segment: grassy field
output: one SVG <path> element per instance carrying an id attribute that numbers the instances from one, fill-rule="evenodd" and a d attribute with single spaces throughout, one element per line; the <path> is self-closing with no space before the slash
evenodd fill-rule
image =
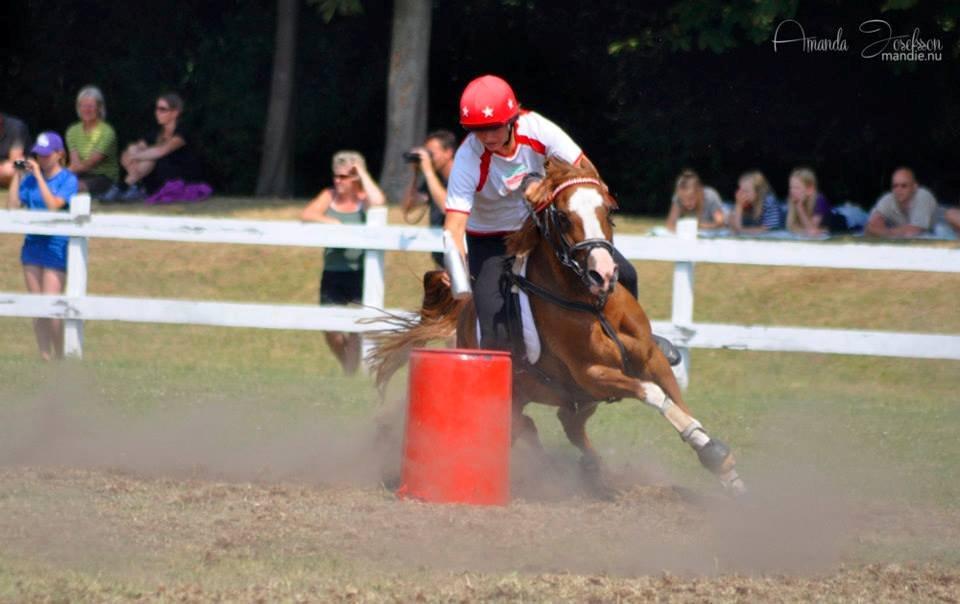
<path id="1" fill-rule="evenodd" d="M 589 502 L 518 500 L 507 519 L 494 512 L 442 512 L 441 533 L 425 529 L 437 519 L 414 504 L 398 504 L 380 487 L 363 446 L 379 402 L 365 377 L 343 378 L 318 333 L 88 322 L 82 363 L 45 365 L 36 360 L 29 320 L 0 318 L 0 546 L 0 600 L 261 599 L 492 599 L 644 600 L 657 593 L 677 600 L 828 597 L 903 600 L 894 582 L 920 584 L 919 599 L 958 598 L 960 502 L 960 363 L 827 355 L 695 350 L 687 400 L 706 426 L 735 446 L 743 475 L 762 493 L 791 493 L 809 509 L 834 498 L 874 511 L 870 521 L 846 531 L 836 559 L 857 569 L 817 568 L 830 576 L 818 583 L 737 579 L 724 574 L 768 571 L 750 562 L 726 568 L 721 550 L 707 566 L 641 562 L 610 546 L 577 558 L 551 557 L 555 545 L 525 528 L 533 518 L 549 518 L 538 528 L 557 531 Z M 698 265 L 695 317 L 699 321 L 960 333 L 960 275 Z M 310 304 L 315 302 L 323 252 L 313 249 L 91 240 L 89 292 L 110 295 Z M 709 495 L 718 489 L 663 421 L 633 401 L 603 407 L 590 423 L 593 440 L 616 468 Z M 220 198 L 204 204 L 135 211 L 294 220 L 301 204 Z M 671 523 L 677 506 L 696 518 L 703 510 L 658 491 L 622 500 L 598 515 L 622 516 L 635 527 L 656 521 Z M 419 298 L 419 277 L 431 264 L 426 254 L 387 254 L 387 306 L 414 308 Z M 672 265 L 638 262 L 642 302 L 653 319 L 669 317 Z M 18 236 L 0 236 L 0 291 L 23 291 Z M 575 459 L 548 408 L 532 410 L 546 442 L 562 466 Z M 458 528 L 476 535 L 493 526 L 497 535 L 527 536 L 508 556 L 494 538 L 458 557 Z M 715 583 L 672 579 L 661 570 L 725 575 Z M 367 521 L 384 536 L 398 529 L 409 538 L 405 547 L 366 536 Z M 619 218 L 619 232 L 643 232 L 654 220 Z M 773 533 L 812 519 L 802 514 L 778 518 Z M 596 529 L 615 540 L 618 523 Z M 652 518 L 636 509 L 654 500 Z M 596 563 L 608 550 L 615 563 Z"/>

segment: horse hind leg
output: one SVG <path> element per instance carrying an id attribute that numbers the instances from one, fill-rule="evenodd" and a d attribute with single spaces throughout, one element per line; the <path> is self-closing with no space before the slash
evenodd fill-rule
<path id="1" fill-rule="evenodd" d="M 609 482 L 603 461 L 590 442 L 586 432 L 586 423 L 599 406 L 595 403 L 576 409 L 571 406 L 562 406 L 558 409 L 557 416 L 569 441 L 581 451 L 582 455 L 580 462 L 581 475 L 590 491 L 599 498 L 610 500 L 614 498 L 617 492 L 614 486 Z"/>
<path id="2" fill-rule="evenodd" d="M 519 405 L 514 403 L 512 413 L 512 429 L 511 434 L 512 444 L 516 444 L 517 441 L 523 442 L 536 452 L 543 453 L 543 448 L 536 425 L 532 418 L 523 413 L 524 405 Z"/>
<path id="3" fill-rule="evenodd" d="M 735 459 L 729 447 L 721 441 L 710 436 L 699 421 L 694 418 L 681 400 L 674 402 L 659 385 L 653 382 L 641 382 L 639 397 L 644 403 L 657 409 L 678 432 L 682 440 L 694 449 L 701 464 L 719 478 L 722 485 L 736 495 L 740 495 L 746 492 L 745 484 L 738 474 L 735 467 Z"/>

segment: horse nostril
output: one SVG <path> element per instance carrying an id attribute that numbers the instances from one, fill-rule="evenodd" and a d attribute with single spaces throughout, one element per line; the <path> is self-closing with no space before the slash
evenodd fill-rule
<path id="1" fill-rule="evenodd" d="M 600 273 L 595 270 L 588 271 L 588 276 L 593 283 L 598 286 L 603 284 L 603 278 Z"/>

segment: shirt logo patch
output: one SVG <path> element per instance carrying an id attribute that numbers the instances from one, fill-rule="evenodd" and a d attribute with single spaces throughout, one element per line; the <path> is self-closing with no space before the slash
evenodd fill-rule
<path id="1" fill-rule="evenodd" d="M 516 191 L 520 186 L 524 177 L 527 175 L 527 171 L 526 166 L 520 165 L 522 166 L 517 166 L 513 173 L 505 177 L 504 183 L 508 190 L 512 191 Z"/>

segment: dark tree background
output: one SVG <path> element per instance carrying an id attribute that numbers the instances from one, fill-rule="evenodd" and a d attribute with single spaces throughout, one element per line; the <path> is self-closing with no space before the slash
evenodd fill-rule
<path id="1" fill-rule="evenodd" d="M 755 167 L 764 170 L 781 196 L 791 167 L 810 164 L 818 173 L 824 191 L 835 201 L 850 199 L 868 205 L 887 187 L 891 168 L 908 163 L 944 202 L 956 204 L 960 197 L 956 147 L 960 138 L 960 3 L 890 0 L 856 3 L 779 0 L 709 0 L 560 2 L 544 0 L 435 0 L 430 31 L 428 126 L 455 128 L 460 90 L 476 74 L 498 73 L 512 82 L 523 105 L 540 111 L 567 129 L 593 158 L 627 210 L 663 214 L 675 174 L 684 166 L 694 167 L 729 199 L 739 173 Z M 83 84 L 100 85 L 122 144 L 154 131 L 153 99 L 162 90 L 178 90 L 188 102 L 184 120 L 204 160 L 207 177 L 222 193 L 253 194 L 262 150 L 275 41 L 277 4 L 276 0 L 177 0 L 121 3 L 110 0 L 29 0 L 0 7 L 7 48 L 0 59 L 0 110 L 24 118 L 35 133 L 44 128 L 62 131 L 75 120 L 74 97 Z M 324 15 L 325 0 L 314 0 L 298 10 L 293 132 L 293 183 L 296 194 L 310 195 L 329 181 L 329 156 L 340 147 L 363 151 L 376 175 L 383 159 L 393 4 L 361 0 L 361 15 Z M 868 38 L 857 30 L 862 21 L 877 18 L 888 20 L 898 35 L 919 28 L 922 37 L 942 41 L 942 61 L 928 63 L 884 62 L 859 56 Z M 845 53 L 805 52 L 796 44 L 774 52 L 771 41 L 776 24 L 788 17 L 802 22 L 808 36 L 833 39 L 841 26 L 850 48 Z"/>

